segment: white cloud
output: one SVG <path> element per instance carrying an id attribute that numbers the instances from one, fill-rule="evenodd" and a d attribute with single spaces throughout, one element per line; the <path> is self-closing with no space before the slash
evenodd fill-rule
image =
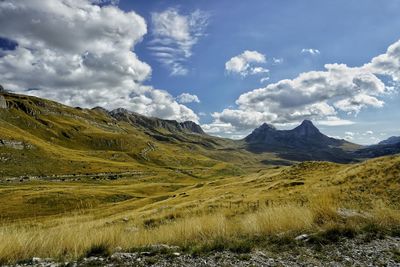
<path id="1" fill-rule="evenodd" d="M 359 132 L 345 132 L 344 135 L 345 136 L 344 139 L 360 144 L 363 144 L 368 145 L 376 143 L 380 140 L 377 136 L 386 136 L 386 134 L 384 133 L 379 133 L 379 134 L 375 132 L 370 130 L 365 130 L 367 131 Z"/>
<path id="2" fill-rule="evenodd" d="M 364 67 L 377 74 L 391 76 L 395 82 L 400 81 L 400 40 L 393 44 L 390 45 L 386 53 L 373 58 L 371 62 L 365 65 Z"/>
<path id="3" fill-rule="evenodd" d="M 339 118 L 336 116 L 330 116 L 328 117 L 324 118 L 326 119 L 318 120 L 317 119 L 316 124 L 326 126 L 336 126 L 351 125 L 355 123 L 353 121 Z"/>
<path id="4" fill-rule="evenodd" d="M 225 68 L 228 73 L 238 74 L 244 77 L 248 75 L 253 75 L 267 73 L 270 71 L 265 68 L 259 66 L 255 66 L 255 64 L 261 64 L 266 63 L 266 56 L 256 51 L 252 51 L 246 50 L 241 54 L 231 58 L 230 60 L 225 63 Z"/>
<path id="5" fill-rule="evenodd" d="M 203 11 L 197 10 L 187 15 L 183 15 L 179 13 L 178 9 L 171 8 L 161 12 L 152 14 L 152 33 L 153 37 L 149 48 L 157 59 L 166 67 L 171 71 L 171 75 L 186 75 L 188 71 L 184 64 L 192 55 L 192 47 L 198 42 L 199 38 L 203 36 L 209 21 L 209 15 Z"/>
<path id="6" fill-rule="evenodd" d="M 271 79 L 268 77 L 264 77 L 260 79 L 260 83 L 263 83 L 268 81 L 269 80 Z"/>
<path id="7" fill-rule="evenodd" d="M 350 113 L 359 113 L 361 109 L 369 106 L 378 108 L 383 107 L 384 103 L 384 102 L 377 99 L 376 97 L 364 94 L 359 94 L 349 98 L 340 100 L 335 103 L 334 102 L 334 106 L 341 110 L 346 111 Z"/>
<path id="8" fill-rule="evenodd" d="M 302 54 L 307 54 L 315 56 L 315 55 L 319 55 L 320 53 L 321 52 L 317 49 L 311 48 L 303 48 L 301 51 Z"/>
<path id="9" fill-rule="evenodd" d="M 261 67 L 255 67 L 251 69 L 250 70 L 250 74 L 254 75 L 258 74 L 269 73 L 269 70 L 265 68 Z"/>
<path id="10" fill-rule="evenodd" d="M 356 114 L 366 108 L 381 108 L 384 104 L 382 96 L 396 92 L 399 87 L 388 86 L 376 75 L 385 75 L 394 81 L 398 81 L 400 77 L 400 40 L 388 48 L 387 52 L 372 59 L 371 62 L 359 67 L 350 67 L 344 64 L 325 64 L 325 71 L 313 71 L 302 73 L 293 79 L 286 79 L 240 95 L 236 101 L 237 109 L 231 108 L 213 114 L 214 122 L 208 125 L 211 129 L 216 129 L 213 125 L 229 124 L 229 132 L 236 130 L 243 131 L 248 131 L 264 122 L 279 124 L 288 124 L 297 123 L 304 119 L 316 120 L 318 124 L 332 126 L 353 124 L 352 121 L 340 118 L 341 111 L 350 114 Z M 224 125 L 220 130 L 226 130 L 228 126 Z"/>
<path id="11" fill-rule="evenodd" d="M 136 44 L 141 41 L 148 29 L 145 20 L 134 12 L 125 12 L 112 5 L 99 5 L 90 0 L 9 0 L 0 2 L 0 36 L 16 41 L 19 45 L 15 50 L 3 51 L 0 60 L 0 80 L 7 89 L 53 99 L 69 105 L 88 107 L 99 105 L 110 109 L 119 107 L 123 107 L 146 115 L 172 119 L 198 121 L 197 115 L 190 109 L 176 102 L 168 92 L 143 85 L 142 82 L 151 76 L 151 66 L 139 60 L 133 49 Z M 35 88 L 35 90 L 25 91 L 29 88 Z"/>
<path id="12" fill-rule="evenodd" d="M 195 102 L 196 103 L 200 103 L 200 101 L 197 95 L 193 95 L 188 93 L 183 93 L 177 97 L 177 101 L 184 104 L 187 103 L 191 103 Z"/>
<path id="13" fill-rule="evenodd" d="M 344 139 L 350 141 L 354 140 L 354 138 L 355 134 L 352 132 L 345 132 L 345 136 Z"/>
<path id="14" fill-rule="evenodd" d="M 90 0 L 91 3 L 96 4 L 101 6 L 104 5 L 117 5 L 119 4 L 119 0 Z"/>
<path id="15" fill-rule="evenodd" d="M 272 59 L 273 63 L 273 64 L 278 65 L 283 63 L 283 58 L 274 58 Z"/>

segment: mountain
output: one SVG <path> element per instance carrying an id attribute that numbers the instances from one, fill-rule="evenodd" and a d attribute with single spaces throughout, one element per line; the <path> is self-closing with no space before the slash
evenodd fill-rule
<path id="1" fill-rule="evenodd" d="M 251 148 L 262 151 L 265 150 L 274 150 L 282 148 L 304 149 L 334 147 L 340 147 L 346 144 L 350 144 L 349 142 L 329 137 L 321 133 L 317 127 L 309 120 L 305 120 L 298 126 L 291 130 L 278 130 L 273 126 L 265 123 L 255 130 L 244 139 Z"/>
<path id="2" fill-rule="evenodd" d="M 133 171 L 153 171 L 174 170 L 178 173 L 189 173 L 194 177 L 200 175 L 216 176 L 243 172 L 275 165 L 290 165 L 296 162 L 313 160 L 346 163 L 372 157 L 400 153 L 400 143 L 393 145 L 381 145 L 373 147 L 363 147 L 341 140 L 326 136 L 308 120 L 292 130 L 278 130 L 273 126 L 265 123 L 256 129 L 243 140 L 233 140 L 207 135 L 197 123 L 189 121 L 181 122 L 144 116 L 121 108 L 110 111 L 100 107 L 90 109 L 68 106 L 49 100 L 6 92 L 0 92 L 0 177 L 11 176 L 64 174 L 111 173 Z"/>
<path id="3" fill-rule="evenodd" d="M 400 143 L 400 136 L 393 136 L 389 138 L 380 142 L 379 145 L 394 145 L 398 143 Z"/>
<path id="4" fill-rule="evenodd" d="M 0 176 L 38 175 L 61 174 L 67 173 L 72 174 L 135 171 L 166 169 L 175 169 L 181 172 L 192 172 L 197 169 L 208 168 L 208 176 L 223 171 L 228 173 L 238 171 L 237 165 L 252 162 L 259 162 L 255 157 L 251 157 L 251 153 L 236 148 L 235 141 L 206 135 L 199 125 L 193 122 L 180 122 L 147 117 L 124 109 L 118 109 L 110 111 L 100 107 L 89 109 L 68 106 L 52 101 L 36 97 L 0 92 Z"/>
<path id="5" fill-rule="evenodd" d="M 202 129 L 201 126 L 192 121 L 178 122 L 174 120 L 165 120 L 153 117 L 147 117 L 134 112 L 132 112 L 122 108 L 119 108 L 107 113 L 111 116 L 119 121 L 124 121 L 129 123 L 133 125 L 139 126 L 146 130 L 152 130 L 163 129 L 170 132 L 183 132 L 190 133 L 206 135 Z"/>
<path id="6" fill-rule="evenodd" d="M 254 153 L 271 152 L 278 153 L 280 157 L 286 159 L 303 161 L 304 160 L 325 160 L 337 162 L 350 162 L 355 159 L 348 152 L 359 148 L 359 146 L 346 141 L 329 137 L 321 133 L 317 127 L 309 120 L 305 120 L 298 126 L 291 130 L 278 130 L 273 126 L 265 123 L 255 130 L 244 139 L 246 149 Z"/>
<path id="7" fill-rule="evenodd" d="M 372 158 L 390 155 L 396 154 L 400 154 L 400 137 L 393 136 L 391 137 L 378 143 L 378 144 L 365 147 L 354 152 L 354 157 L 363 158 Z"/>

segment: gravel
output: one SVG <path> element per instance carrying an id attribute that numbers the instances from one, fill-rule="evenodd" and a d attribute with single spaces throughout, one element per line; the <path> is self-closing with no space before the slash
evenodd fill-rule
<path id="1" fill-rule="evenodd" d="M 98 256 L 85 258 L 78 261 L 72 262 L 57 263 L 50 259 L 33 258 L 31 261 L 12 266 L 33 266 L 50 267 L 69 266 L 73 267 L 94 266 L 152 266 L 156 267 L 173 266 L 216 266 L 311 266 L 385 266 L 389 267 L 400 266 L 400 238 L 389 237 L 368 241 L 360 237 L 352 239 L 347 239 L 337 243 L 326 245 L 315 245 L 310 244 L 306 241 L 291 249 L 283 249 L 280 251 L 264 249 L 258 249 L 246 254 L 236 254 L 228 251 L 222 252 L 214 252 L 199 256 L 192 255 L 178 251 L 177 247 L 173 247 L 170 251 L 159 253 L 155 251 L 128 253 L 122 252 L 117 252 L 108 257 L 102 257 Z"/>

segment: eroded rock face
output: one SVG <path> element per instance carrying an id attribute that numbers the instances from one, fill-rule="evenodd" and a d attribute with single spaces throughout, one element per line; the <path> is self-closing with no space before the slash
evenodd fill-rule
<path id="1" fill-rule="evenodd" d="M 133 125 L 142 127 L 146 129 L 159 129 L 161 128 L 171 132 L 171 133 L 184 132 L 190 133 L 205 134 L 202 129 L 200 125 L 190 121 L 183 122 L 179 122 L 174 120 L 166 120 L 153 117 L 147 117 L 134 112 L 132 112 L 122 108 L 118 108 L 107 113 L 115 119 L 119 121 L 124 121 L 129 123 Z"/>
<path id="2" fill-rule="evenodd" d="M 5 98 L 3 97 L 5 96 L 0 95 L 0 109 L 7 109 L 7 103 Z M 1 93 L 1 89 L 0 91 Z"/>
<path id="3" fill-rule="evenodd" d="M 14 149 L 18 150 L 29 149 L 33 148 L 31 144 L 27 144 L 21 141 L 9 140 L 0 139 L 0 147 L 5 147 Z"/>

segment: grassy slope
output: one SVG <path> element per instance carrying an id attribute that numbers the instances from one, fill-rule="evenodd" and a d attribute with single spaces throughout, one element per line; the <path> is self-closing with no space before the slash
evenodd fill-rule
<path id="1" fill-rule="evenodd" d="M 115 181 L 101 181 L 83 180 L 79 182 L 57 182 L 35 181 L 19 184 L 3 185 L 0 190 L 1 213 L 3 225 L 0 229 L 0 239 L 5 241 L 17 238 L 21 242 L 12 247 L 0 246 L 0 257 L 3 261 L 38 256 L 76 257 L 84 254 L 92 247 L 100 244 L 111 250 L 118 246 L 127 249 L 161 242 L 193 247 L 200 246 L 214 246 L 216 242 L 227 242 L 251 240 L 260 235 L 272 236 L 283 232 L 294 235 L 304 232 L 313 232 L 334 227 L 349 228 L 355 232 L 372 224 L 377 225 L 383 229 L 393 229 L 399 226 L 400 216 L 398 209 L 400 190 L 399 176 L 400 168 L 400 156 L 393 156 L 351 165 L 343 165 L 320 162 L 307 162 L 288 167 L 271 168 L 244 175 L 197 178 L 167 170 L 156 174 L 137 177 L 128 177 Z M 339 207 L 368 213 L 367 217 L 341 218 L 337 212 Z M 56 245 L 60 237 L 65 241 Z"/>
<path id="2" fill-rule="evenodd" d="M 161 142 L 152 138 L 141 129 L 124 122 L 118 122 L 111 117 L 99 111 L 75 109 L 50 101 L 38 98 L 14 95 L 5 95 L 10 109 L 0 109 L 0 139 L 19 141 L 32 145 L 31 149 L 19 150 L 0 146 L 0 156 L 4 158 L 0 176 L 41 175 L 72 173 L 78 173 L 121 172 L 134 169 L 141 170 L 171 168 L 192 170 L 200 168 L 211 168 L 233 170 L 235 163 L 253 163 L 257 161 L 248 152 L 235 150 L 227 152 L 223 151 L 225 147 L 234 145 L 231 141 L 212 137 L 193 134 L 173 133 L 168 132 L 164 133 L 185 141 Z M 143 151 L 151 144 L 156 148 L 143 155 Z"/>
<path id="3" fill-rule="evenodd" d="M 112 250 L 117 246 L 127 249 L 161 242 L 194 247 L 219 242 L 231 243 L 235 240 L 256 240 L 258 236 L 271 236 L 285 232 L 293 234 L 317 231 L 338 225 L 358 229 L 369 223 L 374 223 L 384 227 L 399 225 L 400 157 L 395 156 L 376 159 L 357 164 L 345 165 L 321 162 L 307 162 L 288 167 L 278 167 L 260 164 L 260 161 L 276 162 L 280 159 L 271 154 L 254 155 L 240 149 L 229 140 L 185 134 L 178 134 L 179 139 L 186 141 L 161 142 L 151 138 L 141 130 L 126 123 L 118 122 L 98 111 L 73 109 L 50 101 L 30 97 L 7 95 L 7 100 L 14 108 L 0 111 L 0 139 L 16 140 L 31 144 L 34 148 L 22 150 L 0 147 L 1 170 L 0 197 L 0 261 L 7 262 L 34 256 L 47 257 L 76 257 L 84 255 L 90 248 L 100 245 Z M 77 174 L 75 178 L 59 179 L 50 177 L 22 182 L 18 180 L 6 182 L 4 177 L 26 175 L 72 174 Z M 369 212 L 368 219 L 362 218 L 345 220 L 336 214 L 339 207 Z M 141 171 L 135 174 L 129 173 L 117 180 L 93 179 L 96 175 L 82 176 L 86 173 L 118 172 Z M 140 154 L 150 141 L 157 150 L 148 152 L 146 158 Z M 202 142 L 213 147 L 209 150 Z"/>

